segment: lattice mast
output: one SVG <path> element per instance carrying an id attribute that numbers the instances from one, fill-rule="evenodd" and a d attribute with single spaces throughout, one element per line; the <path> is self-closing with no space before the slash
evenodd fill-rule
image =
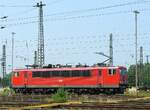
<path id="1" fill-rule="evenodd" d="M 2 48 L 3 52 L 2 50 L 2 60 L 1 65 L 2 67 L 3 79 L 6 75 L 6 45 L 3 45 Z"/>
<path id="2" fill-rule="evenodd" d="M 110 51 L 109 54 L 110 54 L 109 57 L 110 55 L 109 66 L 113 66 L 113 36 L 111 32 L 110 36 L 110 40 L 109 51 Z"/>
<path id="3" fill-rule="evenodd" d="M 34 65 L 38 65 L 37 62 L 37 51 L 34 51 Z"/>
<path id="4" fill-rule="evenodd" d="M 44 47 L 44 33 L 43 18 L 43 6 L 45 6 L 45 4 L 42 4 L 42 0 L 40 3 L 37 3 L 36 7 L 40 8 L 39 9 L 39 20 L 38 35 L 38 65 L 40 69 L 44 64 L 45 62 Z"/>

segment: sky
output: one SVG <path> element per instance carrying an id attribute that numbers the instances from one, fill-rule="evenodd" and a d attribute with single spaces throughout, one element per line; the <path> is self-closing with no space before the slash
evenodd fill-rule
<path id="1" fill-rule="evenodd" d="M 42 0 L 42 2 L 47 5 L 43 7 L 44 17 L 44 27 L 45 49 L 45 64 L 70 64 L 74 65 L 79 63 L 91 65 L 97 63 L 102 62 L 108 58 L 95 54 L 95 52 L 102 52 L 109 56 L 109 36 L 111 32 L 113 35 L 113 48 L 114 64 L 115 66 L 120 65 L 130 67 L 128 66 L 135 63 L 135 35 L 134 37 L 135 29 L 135 16 L 133 12 L 135 10 L 141 11 L 138 15 L 138 61 L 139 59 L 139 50 L 140 46 L 143 46 L 144 56 L 144 62 L 146 62 L 146 55 L 150 55 L 150 46 L 149 48 L 150 40 L 150 7 L 150 0 Z M 4 16 L 8 16 L 8 19 L 0 19 L 0 25 L 6 27 L 0 30 L 0 57 L 2 57 L 2 45 L 6 43 L 7 59 L 7 71 L 11 70 L 11 45 L 12 32 L 16 33 L 14 36 L 15 40 L 14 57 L 14 68 L 23 68 L 27 64 L 33 64 L 34 60 L 34 51 L 37 50 L 38 28 L 38 22 L 36 22 L 38 19 L 38 8 L 34 7 L 39 0 L 1 0 L 0 5 L 0 18 Z"/>

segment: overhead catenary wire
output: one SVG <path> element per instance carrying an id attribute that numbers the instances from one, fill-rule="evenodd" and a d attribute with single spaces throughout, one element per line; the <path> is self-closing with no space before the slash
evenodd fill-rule
<path id="1" fill-rule="evenodd" d="M 16 16 L 14 17 L 23 15 L 29 13 L 30 13 L 34 10 L 36 10 L 36 8 L 32 7 L 32 8 L 24 10 L 13 14 L 14 15 L 15 14 Z M 6 19 L 7 22 L 9 19 Z"/>
<path id="2" fill-rule="evenodd" d="M 108 9 L 119 7 L 127 6 L 130 5 L 141 4 L 150 3 L 150 1 L 148 0 L 144 1 L 129 2 L 120 4 L 111 5 L 102 7 L 101 7 L 86 9 L 80 10 L 76 10 L 63 12 L 59 12 L 46 15 L 44 17 L 52 16 L 61 15 L 65 15 L 78 13 L 82 13 L 96 11 Z M 39 17 L 37 16 L 33 16 L 31 17 L 18 18 L 16 19 L 17 18 L 11 19 L 9 20 L 14 20 L 12 21 L 17 20 L 32 19 Z"/>
<path id="3" fill-rule="evenodd" d="M 47 47 L 46 49 L 48 53 L 50 58 L 54 58 L 57 59 L 61 57 L 61 59 L 63 55 L 65 58 L 69 58 L 73 56 L 71 55 L 76 55 L 80 56 L 88 54 L 87 53 L 92 55 L 94 52 L 94 50 L 101 50 L 107 53 L 107 51 L 106 51 L 108 47 L 108 45 L 104 45 L 98 42 L 96 42 L 94 41 L 95 37 L 94 39 L 89 39 L 89 41 L 87 41 L 79 40 L 79 44 L 83 43 L 85 45 L 81 45 L 81 46 L 74 42 L 76 45 L 77 46 L 70 47 L 72 46 L 72 42 L 71 45 L 69 47 L 65 47 L 62 43 L 64 41 L 57 43 L 57 45 L 58 46 L 54 45 L 56 47 L 52 48 L 48 48 L 50 47 L 48 45 L 45 47 Z M 117 41 L 117 45 L 116 43 L 114 44 L 115 48 L 114 53 L 115 51 L 115 56 L 113 57 L 116 57 L 116 55 L 121 55 L 119 56 L 123 55 L 130 56 L 131 59 L 131 56 L 133 60 L 134 55 L 132 51 L 132 43 L 127 46 L 126 42 L 123 41 L 125 40 L 119 39 L 121 40 Z M 17 53 L 15 54 L 19 55 L 24 53 L 25 45 L 26 43 L 22 44 L 24 43 L 16 43 L 16 48 L 20 48 L 15 50 L 18 50 L 14 52 Z M 31 46 L 29 42 L 30 47 L 34 48 L 33 47 L 34 45 L 34 42 Z M 66 39 L 67 42 L 69 42 L 72 40 L 70 39 Z M 93 42 L 96 45 L 92 45 L 91 43 Z M 62 48 L 59 47 L 58 44 L 60 44 Z M 119 49 L 120 45 L 122 48 L 123 49 Z M 79 39 L 77 38 L 81 36 L 77 36 L 76 39 Z M 144 51 L 147 52 L 148 52 L 148 48 L 147 50 Z M 56 62 L 60 62 L 57 60 L 56 60 Z M 106 36 L 105 39 L 107 42 Z M 51 44 L 50 41 L 48 44 Z M 88 37 L 92 37 L 90 36 L 88 35 Z M 116 36 L 117 38 L 120 36 Z M 58 40 L 60 39 L 56 39 L 54 40 Z M 100 42 L 103 41 L 102 39 Z M 145 33 L 142 34 L 145 35 Z M 54 42 L 53 39 L 52 42 Z M 98 57 L 97 55 L 96 59 Z M 122 34 L 117 34 L 120 35 Z M 101 36 L 100 39 L 102 38 Z M 48 42 L 47 39 L 46 41 Z M 129 48 L 126 47 L 131 47 Z M 87 37 L 86 35 L 85 37 Z M 106 42 L 105 44 L 107 44 Z M 91 45 L 89 45 L 90 43 Z M 83 42 L 80 42 L 81 41 Z M 66 46 L 66 43 L 65 44 Z"/>
<path id="4" fill-rule="evenodd" d="M 55 0 L 53 1 L 48 2 L 50 3 L 46 3 L 47 6 L 50 5 L 56 4 L 61 2 L 65 0 Z"/>
<path id="5" fill-rule="evenodd" d="M 53 21 L 60 21 L 69 20 L 80 19 L 87 18 L 96 17 L 110 15 L 120 14 L 133 13 L 133 10 L 127 10 L 125 11 L 118 11 L 114 12 L 102 13 L 95 14 L 85 15 L 78 16 L 64 17 L 49 18 L 48 18 L 44 20 L 44 22 Z M 38 21 L 39 20 L 36 20 L 32 21 L 20 22 L 9 24 L 5 24 L 5 26 L 9 26 L 8 27 L 21 25 L 30 24 L 37 23 Z M 139 11 L 144 11 L 142 12 L 146 11 L 150 11 L 150 9 L 139 9 Z"/>
<path id="6" fill-rule="evenodd" d="M 94 8 L 79 10 L 75 10 L 67 12 L 63 12 L 63 14 L 66 13 L 75 13 L 88 11 L 99 10 L 107 9 L 112 8 L 125 6 L 139 4 L 149 3 L 150 1 L 150 0 L 143 0 L 145 1 L 140 1 L 130 2 L 118 4 L 106 6 L 102 7 Z M 21 5 L 23 4 L 19 5 L 20 4 L 16 5 L 6 4 L 8 5 L 0 5 L 0 7 L 4 8 L 5 7 L 13 7 L 11 8 L 16 7 L 33 7 L 33 5 Z M 55 0 L 53 1 L 47 4 L 49 4 L 49 5 L 63 1 L 65 0 Z"/>
<path id="7" fill-rule="evenodd" d="M 32 5 L 0 5 L 1 8 L 8 7 L 14 8 L 19 7 L 23 7 L 21 8 L 28 7 L 32 7 Z"/>
<path id="8" fill-rule="evenodd" d="M 107 39 L 106 35 L 107 37 L 109 33 L 105 33 L 105 34 L 92 35 L 88 35 L 74 36 L 69 35 L 68 37 L 61 37 L 59 36 L 55 38 L 56 37 L 52 37 L 55 35 L 50 35 L 51 37 L 52 38 L 46 37 L 46 41 L 52 41 L 54 43 L 58 43 L 62 41 L 60 40 L 68 40 L 69 43 L 73 41 L 77 42 L 76 41 L 77 39 L 80 44 L 82 42 L 83 43 L 87 41 L 88 43 L 88 41 L 92 42 L 98 42 L 102 40 L 103 41 L 108 41 L 108 37 Z M 115 36 L 114 40 L 117 41 L 126 41 L 133 40 L 135 39 L 131 36 L 134 36 L 134 33 L 113 33 L 114 37 Z M 144 33 L 139 33 L 138 36 L 139 36 L 139 40 L 147 40 L 145 39 L 149 38 L 150 34 L 150 32 L 142 32 Z M 37 42 L 37 39 L 29 39 L 27 40 L 16 40 L 14 41 L 18 43 L 17 44 L 19 43 L 24 44 L 24 42 L 28 41 L 29 43 L 36 42 Z M 1 40 L 4 42 L 6 42 L 6 39 L 3 39 L 5 40 Z M 7 37 L 7 42 L 9 42 L 8 38 Z M 67 42 L 64 42 L 64 44 L 67 44 Z M 88 40 L 87 39 L 88 37 Z"/>
<path id="9" fill-rule="evenodd" d="M 148 0 L 144 1 L 146 0 L 142 1 L 130 2 L 119 4 L 112 5 L 101 7 L 93 8 L 78 10 L 69 11 L 63 12 L 54 13 L 50 15 L 47 16 L 61 15 L 68 14 L 81 13 L 93 11 L 103 10 L 108 9 L 119 7 L 127 6 L 131 5 L 140 4 L 150 3 L 150 1 Z"/>
<path id="10" fill-rule="evenodd" d="M 23 8 L 25 7 L 26 8 L 26 7 L 31 7 L 30 9 L 26 9 L 26 10 L 15 13 L 13 15 L 15 14 L 15 18 L 14 19 L 12 18 L 12 19 L 6 19 L 5 22 L 8 22 L 10 20 L 12 21 L 16 19 L 16 16 L 24 15 L 24 14 L 27 14 L 27 13 L 31 12 L 37 8 L 33 7 L 32 5 L 0 5 L 0 7 L 2 7 L 2 8 L 6 8 L 6 7 L 16 7 L 17 8 L 17 7 L 22 7 Z M 46 5 L 51 5 L 63 1 L 63 0 L 55 0 L 51 2 Z M 21 20 L 21 19 L 26 19 L 26 18 L 18 18 L 18 20 Z M 29 18 L 34 18 L 34 17 L 29 17 Z M 11 18 L 10 15 L 9 18 Z M 35 16 L 38 17 L 38 16 Z M 28 19 L 28 18 L 27 19 Z M 2 21 L 3 22 L 3 21 Z"/>
<path id="11" fill-rule="evenodd" d="M 55 20 L 55 18 L 50 18 L 50 19 L 47 19 L 47 21 L 73 20 L 71 19 L 90 18 L 90 17 L 103 16 L 99 14 L 95 14 L 95 16 L 94 16 L 94 14 L 91 14 L 91 15 L 85 15 L 85 17 L 84 17 L 84 15 L 83 16 L 64 17 L 64 18 L 61 18 L 59 19 L 59 18 L 56 18 L 56 20 Z M 85 48 L 86 49 L 88 48 L 88 49 L 99 49 L 100 47 L 93 46 L 94 47 L 90 46 L 90 47 L 86 46 L 81 49 Z M 72 49 L 73 50 L 72 48 L 66 48 L 62 50 L 67 50 L 70 49 L 71 50 Z M 33 22 L 31 21 L 31 23 L 36 23 L 37 21 L 36 22 Z M 122 50 L 122 52 L 126 52 L 126 51 Z M 55 51 L 53 51 L 52 55 L 54 52 L 56 52 L 56 50 Z M 17 24 L 16 26 L 20 25 L 20 24 Z M 104 46 L 105 48 L 107 48 L 107 46 Z M 61 50 L 59 55 L 61 55 Z M 108 14 L 108 15 L 112 15 L 112 14 Z M 128 13 L 128 12 L 125 12 L 125 13 Z M 25 23 L 22 23 L 21 25 Z M 11 26 L 14 26 L 13 24 Z M 18 47 L 21 47 L 21 46 L 18 46 Z M 119 51 L 116 51 L 116 52 L 119 52 Z M 86 43 L 86 41 L 84 43 Z M 23 48 L 24 46 L 22 46 Z M 56 49 L 59 50 L 59 49 Z M 24 52 L 24 51 L 21 51 Z M 21 53 L 21 52 L 18 52 Z M 86 51 L 85 54 L 86 54 Z M 130 12 L 129 13 L 130 13 Z M 92 15 L 93 15 L 93 16 Z M 45 16 L 46 17 L 46 16 Z M 51 20 L 52 19 L 52 20 Z M 30 23 L 29 23 L 30 24 Z M 123 40 L 124 41 L 124 40 Z M 81 42 L 80 43 L 81 43 Z M 61 45 L 61 44 L 60 45 Z M 87 45 L 87 44 L 86 45 Z M 118 47 L 117 48 L 118 48 Z M 74 48 L 75 49 L 75 48 Z M 65 52 L 64 53 L 65 53 Z M 70 52 L 71 53 L 71 52 Z M 82 53 L 82 52 L 81 52 Z M 78 53 L 79 54 L 79 53 Z"/>
<path id="12" fill-rule="evenodd" d="M 11 21 L 15 20 L 17 14 L 17 16 L 23 15 L 23 14 L 26 14 L 34 10 L 37 9 L 31 5 L 0 5 L 0 7 L 4 8 L 4 7 L 32 7 L 32 8 L 20 12 L 15 13 L 15 18 L 14 19 L 12 18 Z M 54 4 L 63 1 L 63 0 L 55 0 L 51 2 L 46 5 L 51 5 L 51 4 Z M 26 19 L 26 18 L 18 18 L 19 21 L 20 19 Z M 5 20 L 6 23 L 8 21 L 8 19 Z M 34 17 L 29 17 L 29 18 L 34 18 Z M 36 16 L 37 18 L 38 16 Z M 10 16 L 9 16 L 10 17 Z M 28 18 L 27 19 L 28 19 Z M 10 19 L 9 20 L 10 20 Z"/>
<path id="13" fill-rule="evenodd" d="M 10 16 L 7 16 L 8 18 L 1 21 L 2 22 L 6 22 L 13 21 L 18 20 L 16 21 L 23 20 L 21 17 L 21 19 L 19 18 L 16 19 L 16 17 L 18 17 L 24 15 L 28 13 L 30 13 L 36 9 L 32 7 L 33 8 L 28 9 L 15 13 L 12 14 L 15 15 L 15 19 Z"/>
<path id="14" fill-rule="evenodd" d="M 109 40 L 105 37 L 105 38 L 102 36 L 98 36 L 94 37 L 92 36 L 88 36 L 82 37 L 84 36 L 80 37 L 82 36 L 75 36 L 77 37 L 72 38 L 74 37 L 70 37 L 71 39 L 67 39 L 70 38 L 68 37 L 69 38 L 64 37 L 65 38 L 60 40 L 59 38 L 57 39 L 50 38 L 46 38 L 46 43 L 49 44 L 49 42 L 52 42 L 53 45 L 58 45 L 56 46 L 61 45 L 71 45 L 73 46 L 75 44 L 89 44 L 87 45 L 94 43 L 102 42 L 106 44 L 108 43 L 105 43 Z M 121 37 L 114 34 L 113 35 L 115 36 L 114 40 L 115 42 L 119 42 L 119 43 L 115 44 L 116 45 L 120 45 L 120 43 L 121 42 L 125 44 L 127 44 L 123 41 L 127 41 L 131 43 L 128 44 L 132 43 L 131 41 L 135 40 L 132 38 L 126 37 L 128 36 L 121 38 L 119 38 Z M 21 44 L 26 45 L 26 42 L 27 40 L 16 40 L 15 42 L 19 45 Z M 143 41 L 143 40 L 148 38 L 148 36 L 144 36 L 138 39 L 142 41 Z M 35 40 L 28 40 L 28 41 L 30 45 L 32 43 L 34 45 Z M 11 41 L 7 40 L 8 43 Z M 146 44 L 145 40 L 144 43 Z M 144 32 L 143 36 L 145 34 Z M 75 41 L 78 40 L 78 42 Z M 149 43 L 148 40 L 147 43 Z M 23 43 L 24 41 L 25 43 Z"/>

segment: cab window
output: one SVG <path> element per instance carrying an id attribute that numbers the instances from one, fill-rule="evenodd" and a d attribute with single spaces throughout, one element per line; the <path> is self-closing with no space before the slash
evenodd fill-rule
<path id="1" fill-rule="evenodd" d="M 14 77 L 19 77 L 19 72 L 14 72 Z"/>
<path id="2" fill-rule="evenodd" d="M 108 74 L 111 76 L 116 74 L 116 69 L 109 69 Z"/>

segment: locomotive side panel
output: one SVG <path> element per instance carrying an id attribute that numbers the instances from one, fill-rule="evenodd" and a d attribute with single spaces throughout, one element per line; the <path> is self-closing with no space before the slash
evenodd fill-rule
<path id="1" fill-rule="evenodd" d="M 64 74 L 62 73 L 65 71 L 58 71 L 55 73 L 55 77 L 52 73 L 48 73 L 51 72 L 53 71 L 48 71 L 44 73 L 40 72 L 36 74 L 38 74 L 37 76 L 33 71 L 32 74 L 31 78 L 28 84 L 28 87 L 58 87 L 62 86 L 67 87 L 89 87 L 96 86 L 97 84 L 97 78 L 98 70 L 96 69 L 94 70 L 87 70 L 83 72 L 83 69 L 80 74 L 79 72 L 78 74 L 79 70 L 77 71 L 67 71 L 70 73 L 68 74 L 66 70 Z M 46 76 L 38 75 L 40 74 L 47 74 Z M 73 74 L 73 72 L 76 72 L 76 74 Z"/>

